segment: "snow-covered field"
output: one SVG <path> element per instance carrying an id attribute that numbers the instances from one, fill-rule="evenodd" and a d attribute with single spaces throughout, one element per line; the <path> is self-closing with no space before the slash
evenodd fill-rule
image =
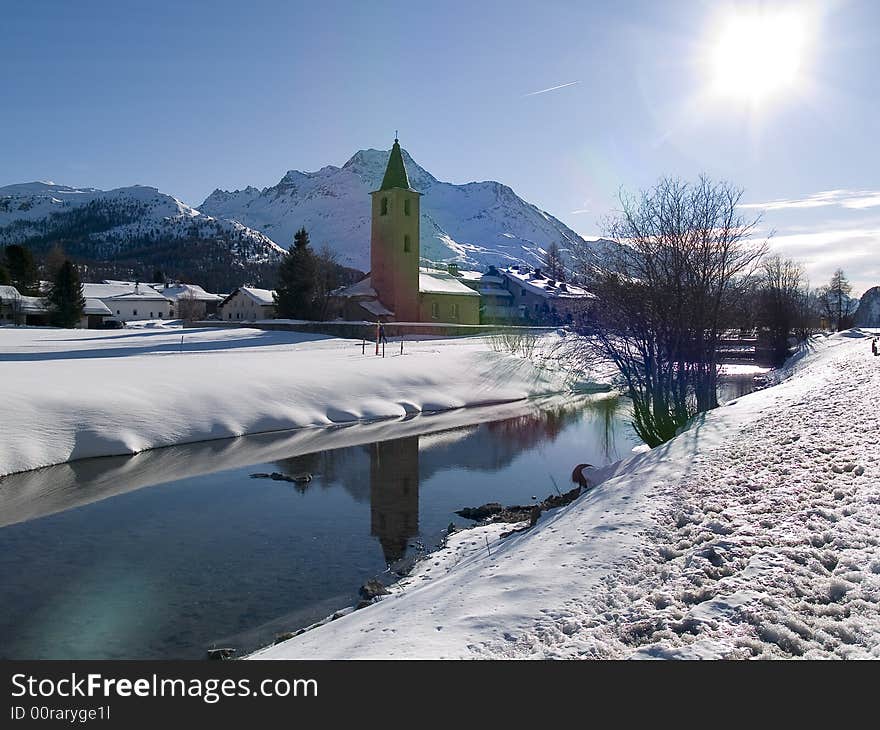
<path id="1" fill-rule="evenodd" d="M 568 507 L 543 516 L 535 529 L 500 540 L 501 525 L 453 534 L 447 547 L 423 562 L 382 601 L 255 654 L 254 658 L 619 658 L 880 657 L 880 491 L 877 443 L 880 426 L 880 358 L 871 357 L 870 341 L 852 332 L 818 340 L 780 385 L 743 397 L 709 414 L 672 442 L 594 475 L 603 483 Z"/>
<path id="2" fill-rule="evenodd" d="M 388 343 L 385 358 L 374 356 L 368 343 L 365 356 L 358 341 L 303 334 L 252 329 L 178 329 L 158 327 L 109 331 L 0 327 L 0 423 L 0 475 L 88 457 L 137 453 L 155 447 L 307 426 L 323 426 L 381 419 L 406 419 L 415 414 L 490 403 L 508 402 L 536 394 L 560 391 L 566 387 L 559 377 L 523 359 L 494 351 L 484 339 L 468 338 L 407 342 L 402 356 L 397 342 Z"/>

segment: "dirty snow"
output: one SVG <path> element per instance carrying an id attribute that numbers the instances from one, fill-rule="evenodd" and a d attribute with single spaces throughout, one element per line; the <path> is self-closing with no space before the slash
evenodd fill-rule
<path id="1" fill-rule="evenodd" d="M 498 525 L 453 535 L 447 547 L 423 562 L 384 600 L 253 655 L 259 658 L 880 658 L 880 484 L 876 457 L 880 394 L 880 359 L 870 355 L 870 341 L 856 331 L 818 340 L 796 361 L 781 384 L 738 399 L 702 417 L 674 441 L 593 475 L 602 484 L 568 507 L 543 516 L 536 529 L 501 539 Z"/>

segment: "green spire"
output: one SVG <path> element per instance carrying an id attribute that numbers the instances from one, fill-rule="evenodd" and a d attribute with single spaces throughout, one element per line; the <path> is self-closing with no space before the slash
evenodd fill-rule
<path id="1" fill-rule="evenodd" d="M 393 188 L 399 188 L 410 189 L 410 185 L 400 146 L 398 140 L 395 138 L 384 177 L 379 190 L 387 190 Z"/>

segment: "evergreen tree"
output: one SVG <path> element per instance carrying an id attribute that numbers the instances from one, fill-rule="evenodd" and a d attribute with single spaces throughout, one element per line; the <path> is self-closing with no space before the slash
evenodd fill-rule
<path id="1" fill-rule="evenodd" d="M 165 275 L 161 269 L 155 269 L 153 272 L 151 281 L 154 283 L 160 283 L 165 284 Z"/>
<path id="2" fill-rule="evenodd" d="M 848 328 L 851 324 L 850 320 L 858 304 L 858 299 L 852 296 L 852 288 L 843 270 L 838 268 L 834 273 L 828 285 L 820 288 L 817 292 L 817 296 L 824 313 L 833 329 L 838 331 Z"/>
<path id="3" fill-rule="evenodd" d="M 55 326 L 71 328 L 76 326 L 82 317 L 85 305 L 83 289 L 77 269 L 69 260 L 65 261 L 58 270 L 47 298 L 51 312 L 50 321 Z"/>
<path id="4" fill-rule="evenodd" d="M 39 295 L 39 274 L 32 253 L 28 248 L 17 244 L 7 245 L 4 251 L 5 264 L 11 284 L 23 295 Z"/>
<path id="5" fill-rule="evenodd" d="M 303 226 L 295 235 L 294 243 L 280 265 L 275 296 L 276 314 L 279 318 L 310 319 L 314 314 L 314 298 L 316 278 L 316 258 L 311 248 L 307 231 Z"/>
<path id="6" fill-rule="evenodd" d="M 44 269 L 44 274 L 48 280 L 53 281 L 59 270 L 67 258 L 62 245 L 56 242 L 46 257 Z"/>
<path id="7" fill-rule="evenodd" d="M 7 285 L 11 282 L 8 271 L 2 263 L 0 263 L 0 285 Z"/>

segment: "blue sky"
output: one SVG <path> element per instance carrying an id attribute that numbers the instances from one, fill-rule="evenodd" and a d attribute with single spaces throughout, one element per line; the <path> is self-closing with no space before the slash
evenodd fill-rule
<path id="1" fill-rule="evenodd" d="M 315 170 L 327 164 L 342 165 L 358 148 L 388 148 L 396 128 L 412 157 L 438 178 L 456 182 L 496 179 L 588 236 L 600 233 L 602 218 L 614 209 L 618 190 L 646 187 L 663 174 L 693 178 L 702 171 L 744 187 L 748 204 L 774 203 L 764 214 L 764 230 L 776 229 L 775 246 L 805 261 L 815 285 L 841 264 L 859 289 L 880 283 L 880 3 L 837 0 L 792 3 L 654 2 L 321 2 L 58 2 L 8 3 L 0 30 L 0 68 L 4 69 L 0 110 L 0 185 L 39 179 L 105 188 L 147 183 L 197 206 L 213 189 L 272 185 L 289 169 Z M 806 23 L 796 81 L 759 99 L 708 93 L 717 76 L 712 55 L 733 15 L 761 11 L 783 9 Z"/>

